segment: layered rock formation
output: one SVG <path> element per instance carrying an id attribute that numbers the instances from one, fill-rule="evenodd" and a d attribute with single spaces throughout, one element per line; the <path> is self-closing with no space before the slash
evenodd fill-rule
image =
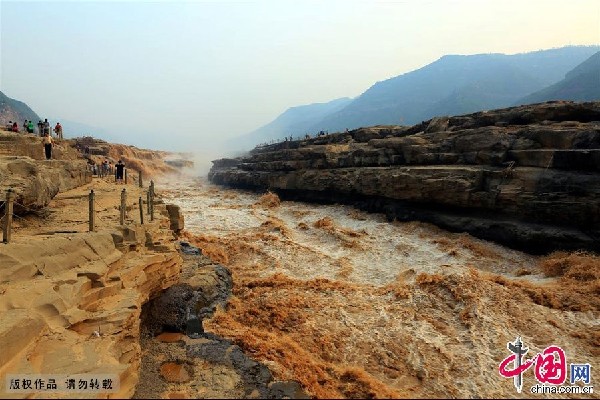
<path id="1" fill-rule="evenodd" d="M 0 199 L 0 205 L 5 202 L 5 191 L 10 188 L 15 194 L 15 200 L 14 213 L 23 214 L 33 210 L 38 210 L 48 205 L 51 199 L 61 192 L 75 188 L 91 181 L 91 175 L 87 173 L 86 162 L 81 160 L 49 160 L 42 162 L 36 161 L 28 157 L 14 156 L 10 157 L 0 157 L 0 187 L 2 191 Z"/>
<path id="2" fill-rule="evenodd" d="M 24 377 L 33 374 L 71 375 L 80 373 L 97 375 L 110 374 L 119 378 L 118 389 L 115 393 L 102 393 L 103 396 L 122 398 L 132 396 L 138 382 L 142 351 L 139 342 L 142 305 L 178 281 L 182 260 L 175 246 L 172 226 L 178 230 L 183 228 L 183 218 L 177 207 L 168 212 L 165 204 L 156 197 L 154 220 L 140 224 L 138 199 L 146 196 L 144 190 L 136 185 L 115 186 L 111 178 L 92 178 L 86 171 L 87 162 L 74 147 L 75 141 L 64 140 L 54 146 L 54 154 L 58 159 L 44 160 L 40 137 L 2 132 L 0 138 L 0 216 L 4 215 L 4 195 L 9 188 L 15 192 L 13 231 L 11 243 L 0 243 L 0 393 L 7 393 L 7 376 L 16 374 Z M 131 159 L 144 166 L 162 153 L 109 144 L 110 151 L 148 156 L 141 160 Z M 88 195 L 92 188 L 95 192 L 95 232 L 88 232 Z M 127 191 L 125 224 L 119 225 L 118 206 L 122 189 Z M 11 393 L 16 397 L 48 397 L 48 393 L 36 389 L 30 393 Z M 45 208 L 45 213 L 32 212 Z M 87 395 L 78 392 L 72 396 Z"/>
<path id="3" fill-rule="evenodd" d="M 120 390 L 112 396 L 122 398 L 131 396 L 137 383 L 141 354 L 138 338 L 142 305 L 150 298 L 177 281 L 182 260 L 171 243 L 168 233 L 154 225 L 121 228 L 112 232 L 84 233 L 68 237 L 54 237 L 4 245 L 0 254 L 0 346 L 2 350 L 0 358 L 0 390 L 5 391 L 5 374 L 117 374 L 120 379 Z"/>
<path id="4" fill-rule="evenodd" d="M 436 118 L 411 127 L 377 126 L 300 141 L 284 142 L 254 149 L 249 155 L 235 159 L 216 160 L 209 174 L 211 182 L 235 187 L 274 190 L 283 198 L 352 203 L 368 211 L 385 212 L 389 219 L 427 221 L 453 231 L 466 231 L 477 236 L 531 252 L 544 252 L 556 249 L 600 249 L 600 103 L 549 102 L 542 104 L 487 111 L 461 116 Z"/>

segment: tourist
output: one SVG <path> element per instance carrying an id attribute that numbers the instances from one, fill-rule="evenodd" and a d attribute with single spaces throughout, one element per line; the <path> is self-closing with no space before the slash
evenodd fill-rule
<path id="1" fill-rule="evenodd" d="M 6 127 L 5 127 L 7 131 L 11 131 L 12 129 L 12 121 L 9 121 L 6 125 Z"/>
<path id="2" fill-rule="evenodd" d="M 38 134 L 42 137 L 44 136 L 43 129 L 43 123 L 40 119 L 37 124 L 38 130 Z"/>
<path id="3" fill-rule="evenodd" d="M 60 123 L 61 122 L 57 122 L 56 127 L 55 125 L 54 131 L 58 139 L 63 139 L 62 128 L 62 127 Z"/>
<path id="4" fill-rule="evenodd" d="M 44 136 L 46 133 L 50 134 L 50 124 L 46 118 L 45 121 L 43 123 L 43 130 Z"/>
<path id="5" fill-rule="evenodd" d="M 16 121 L 15 121 L 12 126 L 12 131 L 18 133 L 19 131 L 18 125 Z"/>
<path id="6" fill-rule="evenodd" d="M 28 132 L 28 121 L 25 119 L 23 126 L 23 131 L 24 133 Z"/>
<path id="7" fill-rule="evenodd" d="M 52 157 L 52 139 L 49 133 L 46 133 L 42 141 L 44 145 L 46 160 L 50 160 Z"/>
<path id="8" fill-rule="evenodd" d="M 115 176 L 117 184 L 118 183 L 123 183 L 123 179 L 124 171 L 125 166 L 121 159 L 116 165 L 116 172 Z"/>
<path id="9" fill-rule="evenodd" d="M 31 120 L 29 120 L 27 127 L 27 132 L 33 134 L 34 132 L 34 126 Z"/>

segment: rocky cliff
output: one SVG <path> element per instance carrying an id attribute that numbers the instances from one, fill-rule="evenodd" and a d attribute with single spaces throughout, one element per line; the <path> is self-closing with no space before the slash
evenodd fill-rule
<path id="1" fill-rule="evenodd" d="M 153 221 L 147 214 L 143 223 L 140 219 L 140 205 L 146 211 L 147 206 L 140 202 L 145 196 L 149 180 L 145 180 L 145 188 L 141 188 L 131 179 L 128 185 L 115 185 L 113 177 L 92 177 L 86 167 L 92 156 L 86 158 L 75 149 L 76 142 L 68 140 L 56 142 L 52 160 L 44 160 L 40 138 L 33 135 L 0 132 L 0 218 L 5 215 L 4 196 L 9 187 L 15 193 L 14 214 L 10 243 L 0 243 L 0 393 L 1 397 L 45 397 L 52 395 L 41 390 L 17 393 L 7 392 L 8 375 L 28 376 L 34 374 L 110 374 L 119 378 L 116 392 L 101 395 L 118 398 L 131 397 L 139 380 L 142 351 L 140 345 L 140 321 L 143 305 L 179 280 L 182 260 L 177 250 L 174 231 L 183 229 L 183 217 L 176 206 L 167 206 L 156 197 Z M 131 164 L 153 174 L 165 171 L 161 153 L 109 144 L 109 155 L 128 156 Z M 89 232 L 89 212 L 88 195 L 93 188 L 95 195 L 94 210 L 95 226 L 93 232 Z M 119 223 L 119 208 L 122 190 L 126 191 L 125 223 Z M 79 393 L 67 396 L 91 395 Z"/>
<path id="2" fill-rule="evenodd" d="M 242 188 L 269 189 L 288 199 L 351 203 L 369 211 L 384 212 L 389 219 L 427 221 L 452 231 L 466 231 L 476 236 L 535 253 L 558 249 L 600 249 L 600 103 L 547 102 L 543 104 L 515 107 L 452 117 L 435 118 L 410 127 L 392 126 L 376 126 L 299 141 L 284 142 L 255 149 L 242 158 L 215 160 L 208 177 L 214 183 Z"/>

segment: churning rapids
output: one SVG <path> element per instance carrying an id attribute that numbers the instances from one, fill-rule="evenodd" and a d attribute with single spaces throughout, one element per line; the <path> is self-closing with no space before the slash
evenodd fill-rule
<path id="1" fill-rule="evenodd" d="M 600 257 L 581 253 L 556 253 L 543 257 L 532 256 L 462 234 L 450 233 L 424 223 L 388 223 L 382 215 L 365 213 L 346 206 L 279 201 L 276 195 L 235 190 L 212 185 L 203 179 L 186 180 L 178 178 L 161 184 L 164 199 L 183 208 L 188 240 L 202 249 L 203 253 L 231 270 L 234 283 L 233 293 L 226 308 L 218 311 L 204 326 L 205 330 L 233 340 L 251 357 L 266 364 L 278 379 L 298 381 L 312 397 L 527 397 L 535 380 L 532 368 L 523 375 L 523 394 L 516 393 L 512 380 L 499 376 L 498 364 L 510 354 L 505 346 L 519 335 L 534 355 L 553 344 L 566 350 L 567 362 L 590 363 L 593 371 L 600 367 Z"/>

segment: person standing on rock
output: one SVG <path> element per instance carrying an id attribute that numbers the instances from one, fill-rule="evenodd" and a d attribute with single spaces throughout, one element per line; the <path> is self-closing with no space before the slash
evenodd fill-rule
<path id="1" fill-rule="evenodd" d="M 60 123 L 61 122 L 57 122 L 56 127 L 55 125 L 54 131 L 57 137 L 57 139 L 63 139 L 62 128 L 62 127 Z"/>
<path id="2" fill-rule="evenodd" d="M 46 133 L 42 141 L 43 143 L 45 152 L 46 160 L 50 160 L 52 157 L 52 139 L 49 133 L 50 132 Z"/>
<path id="3" fill-rule="evenodd" d="M 43 130 L 44 136 L 46 133 L 50 134 L 50 124 L 46 118 L 43 123 Z"/>
<path id="4" fill-rule="evenodd" d="M 118 183 L 123 183 L 123 179 L 124 171 L 125 166 L 121 159 L 115 166 L 116 168 L 116 175 L 115 175 L 117 184 Z"/>
<path id="5" fill-rule="evenodd" d="M 34 132 L 34 126 L 32 121 L 30 120 L 29 120 L 27 128 L 27 132 L 33 134 Z"/>

